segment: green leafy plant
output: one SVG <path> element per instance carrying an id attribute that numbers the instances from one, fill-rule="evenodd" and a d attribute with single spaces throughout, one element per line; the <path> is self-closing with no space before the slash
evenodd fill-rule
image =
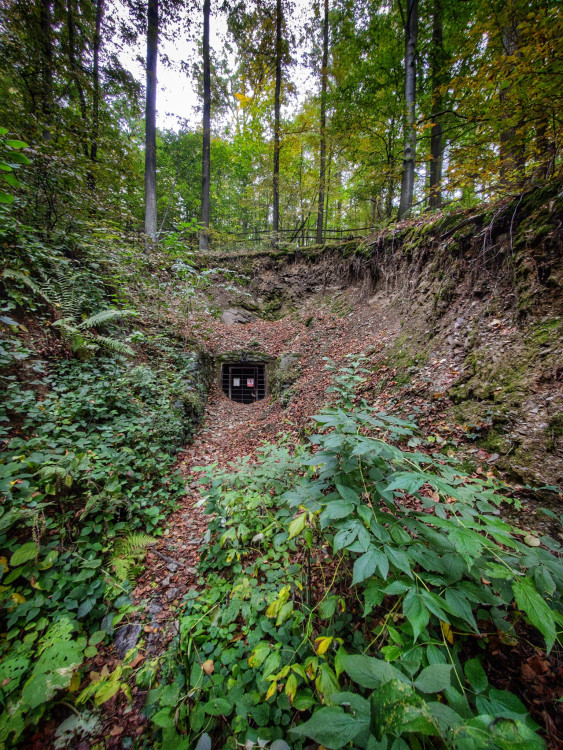
<path id="1" fill-rule="evenodd" d="M 254 465 L 246 458 L 230 473 L 207 468 L 203 480 L 210 519 L 210 541 L 201 558 L 202 592 L 188 595 L 178 645 L 162 666 L 161 684 L 150 691 L 147 708 L 166 743 L 184 733 L 193 741 L 204 732 L 220 740 L 226 726 L 238 742 L 261 746 L 282 741 L 301 749 L 310 739 L 328 748 L 417 748 L 426 743 L 463 750 L 480 748 L 545 747 L 520 698 L 490 682 L 483 657 L 489 645 L 513 647 L 524 634 L 547 652 L 554 648 L 563 622 L 560 598 L 563 578 L 557 543 L 543 536 L 540 546 L 527 546 L 524 533 L 499 518 L 499 509 L 511 499 L 505 487 L 492 480 L 466 477 L 453 459 L 421 449 L 423 440 L 414 438 L 415 425 L 387 414 L 372 412 L 353 392 L 361 380 L 362 361 L 351 360 L 334 385 L 335 402 L 314 418 L 321 430 L 295 452 L 266 446 Z"/>
<path id="2" fill-rule="evenodd" d="M 102 328 L 110 322 L 135 315 L 134 311 L 124 310 L 107 309 L 97 313 L 80 322 L 70 316 L 54 321 L 53 326 L 58 328 L 68 337 L 75 352 L 82 354 L 103 349 L 126 355 L 133 356 L 134 352 L 130 346 L 119 340 L 98 333 L 96 329 Z"/>
<path id="3" fill-rule="evenodd" d="M 105 328 L 108 324 L 136 315 L 133 310 L 104 309 L 83 319 L 82 312 L 85 292 L 81 292 L 76 289 L 75 280 L 58 271 L 49 276 L 42 273 L 42 280 L 38 282 L 22 271 L 8 268 L 3 271 L 3 278 L 7 281 L 16 281 L 23 284 L 55 309 L 62 317 L 52 322 L 52 327 L 59 329 L 70 342 L 74 352 L 83 355 L 103 349 L 117 353 L 133 356 L 134 352 L 129 345 L 117 339 L 99 333 L 98 329 Z"/>
<path id="4" fill-rule="evenodd" d="M 28 157 L 21 153 L 22 149 L 29 148 L 25 142 L 15 139 L 7 138 L 8 130 L 0 126 L 0 177 L 3 183 L 3 187 L 7 189 L 0 190 L 0 204 L 9 204 L 13 203 L 14 199 L 13 189 L 21 187 L 21 184 L 14 173 L 22 167 L 20 166 L 32 164 Z"/>
<path id="5" fill-rule="evenodd" d="M 142 561 L 148 547 L 156 543 L 155 538 L 141 532 L 130 534 L 125 537 L 116 540 L 111 559 L 111 566 L 115 577 L 119 582 L 123 583 L 129 580 L 135 567 Z"/>
<path id="6" fill-rule="evenodd" d="M 0 351 L 0 380 L 4 394 L 0 410 L 0 496 L 0 601 L 4 609 L 6 626 L 0 645 L 3 669 L 0 690 L 0 743 L 15 745 L 29 726 L 38 723 L 58 700 L 68 701 L 83 662 L 97 653 L 97 648 L 130 609 L 129 578 L 141 566 L 143 551 L 153 542 L 152 534 L 185 488 L 181 476 L 173 471 L 177 452 L 202 410 L 191 409 L 188 415 L 178 393 L 202 394 L 192 360 L 169 346 L 165 358 L 132 370 L 110 357 L 52 363 L 46 375 L 34 349 L 23 347 L 14 333 L 9 334 Z M 34 375 L 33 388 L 14 373 L 21 363 Z M 51 630 L 51 623 L 66 623 L 65 636 L 57 647 L 58 631 Z M 14 429 L 13 415 L 23 415 Z M 43 658 L 45 638 L 50 645 Z"/>

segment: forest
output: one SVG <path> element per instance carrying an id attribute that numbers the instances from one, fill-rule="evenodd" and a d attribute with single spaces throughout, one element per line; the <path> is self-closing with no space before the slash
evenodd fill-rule
<path id="1" fill-rule="evenodd" d="M 289 750 L 556 749 L 563 743 L 563 562 L 563 10 L 556 0 L 111 0 L 0 0 L 0 748 Z"/>

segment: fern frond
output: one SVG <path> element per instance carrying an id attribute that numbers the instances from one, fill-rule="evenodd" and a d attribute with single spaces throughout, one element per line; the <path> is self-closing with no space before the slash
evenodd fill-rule
<path id="1" fill-rule="evenodd" d="M 36 282 L 23 272 L 13 269 L 5 269 L 3 273 L 3 279 L 18 281 L 26 286 L 46 301 L 50 303 L 52 302 L 45 288 Z"/>
<path id="2" fill-rule="evenodd" d="M 127 582 L 129 575 L 130 571 L 133 565 L 133 561 L 131 559 L 119 557 L 114 557 L 111 561 L 115 578 L 121 583 Z"/>
<path id="3" fill-rule="evenodd" d="M 78 327 L 81 329 L 88 329 L 101 326 L 110 321 L 136 315 L 135 311 L 129 310 L 107 309 L 99 312 L 91 316 L 82 322 Z"/>
<path id="4" fill-rule="evenodd" d="M 157 540 L 149 535 L 140 532 L 128 534 L 129 535 L 118 540 L 115 549 L 117 554 L 128 556 L 141 552 L 157 542 Z"/>
<path id="5" fill-rule="evenodd" d="M 79 333 L 78 328 L 74 324 L 74 319 L 71 317 L 65 317 L 52 322 L 51 326 L 54 327 L 60 328 L 66 332 L 66 333 L 75 334 L 75 335 Z"/>
<path id="6" fill-rule="evenodd" d="M 133 349 L 126 344 L 116 339 L 104 336 L 98 335 L 91 339 L 92 342 L 101 347 L 115 352 L 120 354 L 132 356 L 134 355 Z"/>
<path id="7" fill-rule="evenodd" d="M 150 546 L 156 543 L 156 539 L 144 533 L 138 532 L 121 538 L 116 541 L 111 562 L 115 577 L 118 581 L 122 583 L 128 580 L 134 566 L 143 559 L 146 549 Z"/>

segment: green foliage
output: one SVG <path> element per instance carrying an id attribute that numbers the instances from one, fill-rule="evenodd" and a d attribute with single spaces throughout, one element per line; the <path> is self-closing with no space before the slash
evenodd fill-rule
<path id="1" fill-rule="evenodd" d="M 123 583 L 130 579 L 135 566 L 143 559 L 146 549 L 157 542 L 155 538 L 143 533 L 134 533 L 116 541 L 113 550 L 113 555 L 111 559 L 111 564 L 116 580 Z"/>
<path id="2" fill-rule="evenodd" d="M 0 177 L 2 181 L 4 189 L 0 191 L 0 204 L 9 204 L 13 203 L 14 199 L 13 189 L 21 187 L 21 183 L 17 178 L 14 173 L 24 165 L 31 163 L 27 156 L 19 152 L 23 149 L 29 147 L 23 141 L 7 138 L 8 130 L 5 128 L 0 128 Z M 10 192 L 5 192 L 7 188 Z"/>
<path id="3" fill-rule="evenodd" d="M 96 329 L 104 327 L 109 322 L 135 315 L 133 311 L 125 310 L 107 309 L 94 314 L 79 323 L 76 318 L 70 317 L 61 318 L 53 322 L 53 327 L 59 328 L 70 340 L 73 351 L 78 354 L 92 353 L 102 348 L 120 354 L 134 356 L 134 351 L 130 346 L 119 340 L 97 333 Z"/>
<path id="4" fill-rule="evenodd" d="M 148 712 L 166 743 L 208 732 L 219 742 L 226 724 L 239 743 L 262 744 L 284 740 L 298 750 L 311 740 L 335 750 L 351 743 L 358 748 L 420 747 L 426 740 L 462 750 L 481 748 L 545 747 L 519 698 L 489 683 L 479 652 L 492 639 L 514 644 L 522 633 L 551 650 L 563 622 L 560 597 L 563 569 L 556 555 L 561 545 L 544 536 L 541 547 L 529 547 L 519 539 L 523 533 L 499 518 L 499 509 L 510 499 L 504 487 L 490 480 L 466 477 L 455 460 L 420 450 L 421 439 L 413 439 L 415 426 L 385 413 L 374 413 L 353 394 L 361 380 L 362 362 L 351 360 L 335 380 L 336 402 L 314 418 L 321 429 L 304 448 L 264 447 L 255 465 L 244 459 L 229 473 L 207 468 L 202 481 L 206 488 L 210 540 L 200 563 L 202 592 L 188 594 L 178 644 L 165 661 L 160 683 L 148 695 Z"/>
<path id="5" fill-rule="evenodd" d="M 54 700 L 64 693 L 85 658 L 94 656 L 100 635 L 88 640 L 88 632 L 111 633 L 128 608 L 129 577 L 141 563 L 143 550 L 154 541 L 146 532 L 153 532 L 185 488 L 180 475 L 173 472 L 176 453 L 191 426 L 179 393 L 195 385 L 191 359 L 180 352 L 170 353 L 170 364 L 162 357 L 160 367 L 145 365 L 130 370 L 118 361 L 101 357 L 95 360 L 52 363 L 46 375 L 44 363 L 13 334 L 3 339 L 0 351 L 0 374 L 4 397 L 0 411 L 0 438 L 3 444 L 0 462 L 0 493 L 4 499 L 0 513 L 0 547 L 2 574 L 0 597 L 6 610 L 6 630 L 0 645 L 6 675 L 0 691 L 3 712 L 0 722 L 0 743 L 14 743 L 28 725 L 39 721 Z M 35 374 L 33 383 L 16 375 L 18 367 Z M 52 622 L 64 629 L 64 636 L 49 627 Z M 119 311 L 108 311 L 109 318 Z"/>

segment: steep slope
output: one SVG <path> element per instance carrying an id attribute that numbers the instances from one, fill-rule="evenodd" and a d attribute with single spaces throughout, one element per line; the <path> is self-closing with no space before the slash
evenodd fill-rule
<path id="1" fill-rule="evenodd" d="M 370 347 L 372 330 L 386 330 L 389 335 L 381 361 L 390 369 L 389 381 L 395 380 L 396 408 L 406 392 L 422 392 L 442 401 L 441 407 L 495 457 L 492 461 L 521 481 L 554 485 L 563 483 L 563 335 L 562 192 L 560 183 L 552 183 L 490 208 L 407 222 L 366 239 L 337 246 L 280 251 L 205 256 L 205 264 L 229 268 L 244 277 L 245 284 L 215 291 L 211 304 L 216 314 L 228 310 L 227 324 L 209 321 L 215 330 L 209 342 L 215 352 L 237 347 L 253 339 L 234 331 L 252 331 L 252 325 L 233 322 L 240 310 L 256 318 L 277 319 L 290 315 L 302 323 L 314 325 L 314 310 L 325 309 L 338 315 L 354 333 L 360 348 Z M 256 341 L 255 346 L 274 356 L 293 350 L 291 346 Z"/>

